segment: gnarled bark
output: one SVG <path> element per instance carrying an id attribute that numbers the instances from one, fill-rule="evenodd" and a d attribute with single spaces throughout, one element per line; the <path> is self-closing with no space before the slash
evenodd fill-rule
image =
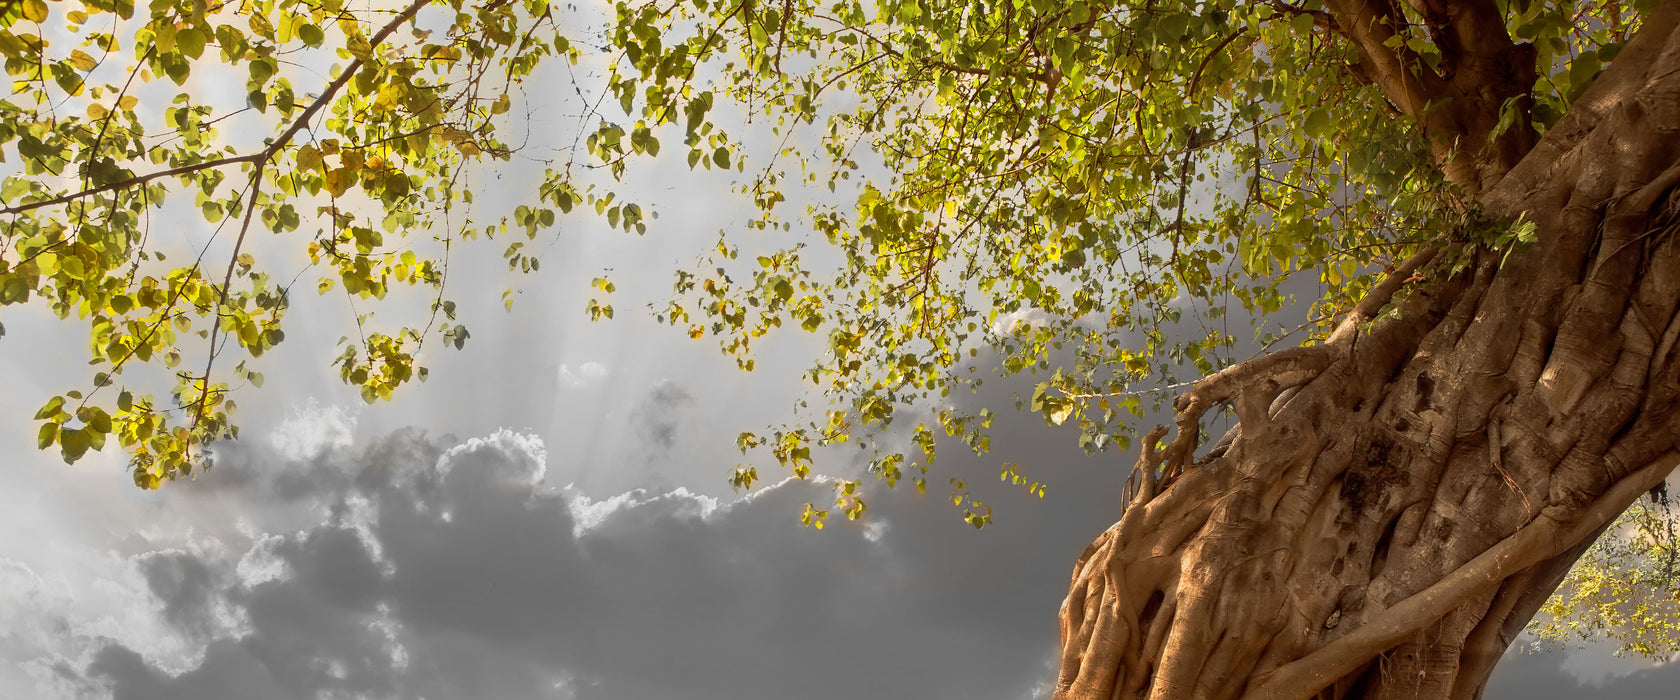
<path id="1" fill-rule="evenodd" d="M 1538 242 L 1501 257 L 1483 250 L 1456 274 L 1430 250 L 1375 291 L 1326 343 L 1235 366 L 1200 382 L 1178 400 L 1178 436 L 1161 455 L 1145 450 L 1142 479 L 1122 517 L 1080 556 L 1062 613 L 1062 663 L 1055 698 L 1477 698 L 1495 662 L 1587 545 L 1633 500 L 1660 482 L 1680 463 L 1680 129 L 1680 4 L 1659 11 L 1566 117 L 1513 166 L 1482 168 L 1467 178 L 1490 214 L 1526 218 L 1538 225 Z M 1198 420 L 1206 409 L 1229 401 L 1239 416 L 1234 439 L 1194 462 Z"/>

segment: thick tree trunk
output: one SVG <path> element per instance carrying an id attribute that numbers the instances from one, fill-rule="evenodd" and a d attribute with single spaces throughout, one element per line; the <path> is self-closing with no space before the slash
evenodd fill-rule
<path id="1" fill-rule="evenodd" d="M 1146 451 L 1140 462 L 1142 481 L 1121 518 L 1080 556 L 1062 613 L 1062 665 L 1055 698 L 1476 698 L 1498 658 L 1588 544 L 1628 505 L 1667 476 L 1680 460 L 1680 214 L 1680 9 L 1672 3 L 1656 14 L 1562 122 L 1480 198 L 1489 213 L 1536 222 L 1540 240 L 1508 256 L 1479 253 L 1457 274 L 1427 251 L 1375 291 L 1327 343 L 1280 353 L 1209 376 L 1178 400 L 1178 436 L 1162 455 Z M 1198 462 L 1193 455 L 1198 420 L 1209 407 L 1229 402 L 1239 414 L 1234 440 Z"/>

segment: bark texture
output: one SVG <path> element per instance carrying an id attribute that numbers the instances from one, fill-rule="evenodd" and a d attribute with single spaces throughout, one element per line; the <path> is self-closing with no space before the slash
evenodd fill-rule
<path id="1" fill-rule="evenodd" d="M 1581 553 L 1613 518 L 1680 464 L 1680 124 L 1680 4 L 1670 3 L 1656 14 L 1566 117 L 1535 145 L 1511 136 L 1481 152 L 1475 168 L 1444 162 L 1492 214 L 1535 221 L 1540 240 L 1505 257 L 1480 251 L 1456 274 L 1436 250 L 1425 251 L 1372 293 L 1325 344 L 1280 352 L 1207 377 L 1178 399 L 1178 436 L 1161 454 L 1146 449 L 1125 514 L 1080 556 L 1062 612 L 1062 656 L 1057 700 L 1128 698 L 1477 698 L 1498 658 Z M 1196 461 L 1197 422 L 1207 409 L 1227 402 L 1239 415 L 1233 438 Z M 1465 69 L 1508 75 L 1491 54 L 1521 54 L 1506 43 L 1465 59 Z M 1487 114 L 1457 113 L 1463 133 L 1475 133 Z M 1349 2 L 1336 16 L 1345 34 L 1361 18 Z M 1448 79 L 1430 90 L 1471 90 Z M 1389 57 L 1365 56 L 1374 72 Z"/>

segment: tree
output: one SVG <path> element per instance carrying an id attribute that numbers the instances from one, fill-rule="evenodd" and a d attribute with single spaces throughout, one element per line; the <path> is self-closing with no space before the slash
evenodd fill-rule
<path id="1" fill-rule="evenodd" d="M 968 414 L 941 399 L 981 381 L 974 357 L 993 351 L 1005 372 L 1045 373 L 1029 405 L 1052 422 L 1076 424 L 1088 450 L 1131 447 L 1128 419 L 1175 390 L 1176 434 L 1147 432 L 1123 516 L 1080 557 L 1062 614 L 1063 655 L 1056 697 L 1475 697 L 1504 649 L 1603 529 L 1680 461 L 1680 237 L 1674 234 L 1680 4 L 1461 0 L 1148 3 L 684 0 L 618 5 L 602 27 L 569 28 L 544 0 L 419 0 L 385 10 L 271 0 L 229 3 L 91 1 L 62 15 L 71 39 L 44 31 L 55 8 L 25 0 L 0 43 L 17 94 L 3 103 L 0 139 L 22 168 L 0 186 L 7 221 L 0 304 L 43 299 L 60 315 L 87 318 L 97 372 L 88 392 L 66 392 L 41 408 L 41 442 L 73 460 L 116 434 L 144 487 L 193 471 L 205 442 L 234 434 L 216 357 L 235 348 L 254 358 L 277 342 L 288 296 L 242 248 L 252 224 L 309 239 L 310 259 L 329 269 L 317 287 L 371 300 L 404 283 L 432 289 L 430 325 L 382 334 L 368 325 L 335 362 L 370 401 L 423 374 L 414 359 L 423 342 L 467 340 L 443 292 L 449 246 L 522 228 L 532 239 L 580 203 L 623 230 L 646 231 L 643 206 L 621 200 L 610 179 L 680 141 L 689 166 L 735 171 L 760 214 L 744 232 L 727 232 L 713 261 L 678 273 L 672 298 L 653 311 L 694 338 L 712 336 L 749 371 L 754 342 L 786 324 L 828 339 L 809 376 L 831 403 L 738 444 L 808 475 L 815 448 L 851 441 L 874 451 L 873 474 L 926 489 L 940 432 L 984 452 L 989 408 Z M 458 173 L 513 151 L 498 135 L 518 86 L 547 56 L 592 57 L 605 42 L 607 102 L 578 156 L 550 169 L 526 206 L 477 224 Z M 219 279 L 197 261 L 171 270 L 146 235 L 145 219 L 172 191 L 190 190 L 205 220 L 238 229 Z M 1234 363 L 1225 308 L 1277 312 L 1293 275 L 1319 284 L 1301 345 Z M 256 145 L 217 137 L 229 110 L 183 95 L 147 111 L 135 94 L 164 76 L 179 84 L 211 70 L 243 74 Z M 115 382 L 129 364 L 181 362 L 181 336 L 200 330 L 204 371 L 177 371 L 172 410 Z M 294 54 L 337 51 L 342 62 L 311 83 L 282 73 Z M 840 481 L 834 506 L 855 519 L 866 510 L 857 481 Z M 977 527 L 992 515 L 952 476 L 952 498 Z M 1237 425 L 1202 451 L 1203 422 L 1227 406 Z M 766 154 L 734 135 L 768 127 L 778 147 Z M 510 266 L 537 268 L 518 240 L 506 249 Z M 911 449 L 880 439 L 896 420 Z M 744 489 L 760 478 L 749 465 L 732 477 Z M 806 521 L 820 524 L 830 508 L 807 504 Z M 233 380 L 262 383 L 242 361 Z"/>

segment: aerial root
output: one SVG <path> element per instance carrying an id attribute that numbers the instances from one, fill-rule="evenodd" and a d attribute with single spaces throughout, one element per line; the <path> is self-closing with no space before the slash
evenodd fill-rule
<path id="1" fill-rule="evenodd" d="M 1199 439 L 1201 417 L 1212 407 L 1231 403 L 1235 405 L 1239 423 L 1244 432 L 1257 435 L 1270 423 L 1270 405 L 1281 391 L 1310 382 L 1331 366 L 1338 350 L 1329 344 L 1291 348 L 1231 366 L 1198 382 L 1175 400 L 1177 436 L 1164 453 L 1163 480 L 1172 480 L 1192 461 Z"/>
<path id="2" fill-rule="evenodd" d="M 1131 506 L 1146 503 L 1156 495 L 1158 486 L 1157 471 L 1165 457 L 1157 452 L 1156 445 L 1167 433 L 1165 426 L 1157 425 L 1144 438 L 1139 458 L 1128 481 L 1122 505 L 1122 513 Z"/>
<path id="3" fill-rule="evenodd" d="M 1153 431 L 1138 464 L 1141 469 L 1150 458 L 1165 462 L 1161 483 L 1171 481 L 1192 461 L 1199 442 L 1201 418 L 1211 407 L 1234 404 L 1240 427 L 1250 435 L 1257 434 L 1270 423 L 1273 402 L 1282 391 L 1301 386 L 1319 376 L 1337 360 L 1349 354 L 1360 324 L 1374 318 L 1405 285 L 1415 280 L 1416 272 L 1436 257 L 1440 249 L 1438 245 L 1430 245 L 1417 253 L 1387 275 L 1354 309 L 1324 344 L 1291 348 L 1239 363 L 1198 381 L 1174 401 L 1177 435 L 1162 457 L 1156 458 L 1152 453 L 1157 437 Z M 1152 483 L 1128 487 L 1127 504 L 1147 492 L 1146 502 L 1157 490 Z M 1155 472 L 1151 469 L 1145 472 L 1149 481 Z"/>

